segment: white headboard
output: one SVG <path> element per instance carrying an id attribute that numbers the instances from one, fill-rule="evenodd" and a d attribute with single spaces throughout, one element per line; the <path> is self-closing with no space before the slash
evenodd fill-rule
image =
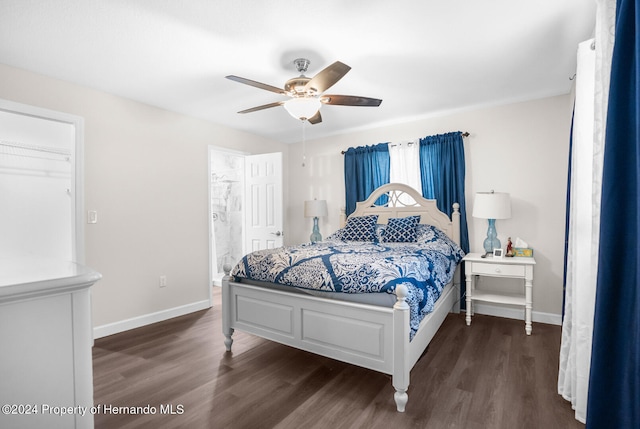
<path id="1" fill-rule="evenodd" d="M 391 183 L 382 186 L 373 191 L 365 201 L 357 202 L 355 210 L 349 217 L 378 214 L 378 223 L 386 224 L 389 218 L 405 217 L 415 215 L 421 215 L 420 223 L 433 225 L 442 230 L 459 245 L 460 243 L 460 215 L 458 202 L 453 204 L 452 220 L 437 208 L 436 200 L 429 200 L 424 198 L 414 189 L 407 185 L 396 183 Z M 389 201 L 383 206 L 375 204 L 379 197 L 386 194 Z M 346 221 L 343 216 L 342 227 Z"/>

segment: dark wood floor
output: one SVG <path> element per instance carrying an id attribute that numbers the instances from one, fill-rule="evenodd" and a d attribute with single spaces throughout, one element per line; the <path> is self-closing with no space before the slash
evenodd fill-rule
<path id="1" fill-rule="evenodd" d="M 525 336 L 522 321 L 475 315 L 471 328 L 465 325 L 463 315 L 450 314 L 424 354 L 412 371 L 406 413 L 396 413 L 390 376 L 339 362 L 237 332 L 232 353 L 225 352 L 221 330 L 219 289 L 214 290 L 214 308 L 97 340 L 93 351 L 94 373 L 94 403 L 102 409 L 95 417 L 95 428 L 386 428 L 563 428 L 584 428 L 574 418 L 571 406 L 556 393 L 560 330 L 558 326 L 534 324 L 532 336 Z M 132 414 L 132 407 L 146 407 L 151 414 Z"/>

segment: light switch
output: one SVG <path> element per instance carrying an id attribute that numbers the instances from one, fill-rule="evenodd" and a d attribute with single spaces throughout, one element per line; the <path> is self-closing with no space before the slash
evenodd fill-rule
<path id="1" fill-rule="evenodd" d="M 89 210 L 88 213 L 87 219 L 87 223 L 92 224 L 96 224 L 97 222 L 97 211 L 93 210 Z"/>

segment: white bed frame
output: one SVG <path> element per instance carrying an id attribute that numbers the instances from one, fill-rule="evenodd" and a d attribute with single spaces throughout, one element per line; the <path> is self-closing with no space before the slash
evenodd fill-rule
<path id="1" fill-rule="evenodd" d="M 409 307 L 405 299 L 407 292 L 406 287 L 402 285 L 396 288 L 397 301 L 392 308 L 348 302 L 277 290 L 231 281 L 230 266 L 224 266 L 225 275 L 222 281 L 222 295 L 223 329 L 227 351 L 231 350 L 233 331 L 239 330 L 300 349 L 391 375 L 395 392 L 394 397 L 398 412 L 404 412 L 408 398 L 407 391 L 410 380 L 410 371 L 420 357 L 450 311 L 459 312 L 459 272 L 455 274 L 454 281 L 445 288 L 433 311 L 424 318 L 412 341 L 410 341 Z M 421 214 L 421 223 L 434 225 L 448 234 L 456 243 L 460 243 L 460 220 L 459 205 L 455 203 L 452 219 L 437 209 L 436 201 L 424 199 L 411 187 L 400 184 L 387 184 L 374 191 L 366 201 L 358 203 L 352 217 L 378 213 L 378 223 L 386 223 L 389 218 Z M 389 200 L 385 206 L 375 206 L 375 202 L 382 194 L 388 194 Z M 404 194 L 409 195 L 414 203 L 406 204 L 402 202 Z"/>

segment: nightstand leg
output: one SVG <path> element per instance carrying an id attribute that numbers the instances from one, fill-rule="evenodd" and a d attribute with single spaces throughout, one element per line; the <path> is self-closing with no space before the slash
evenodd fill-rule
<path id="1" fill-rule="evenodd" d="M 472 311 L 472 298 L 473 278 L 471 274 L 466 274 L 466 323 L 469 327 L 471 323 Z"/>
<path id="2" fill-rule="evenodd" d="M 525 282 L 525 331 L 527 335 L 531 335 L 532 331 L 532 279 L 526 279 Z"/>

